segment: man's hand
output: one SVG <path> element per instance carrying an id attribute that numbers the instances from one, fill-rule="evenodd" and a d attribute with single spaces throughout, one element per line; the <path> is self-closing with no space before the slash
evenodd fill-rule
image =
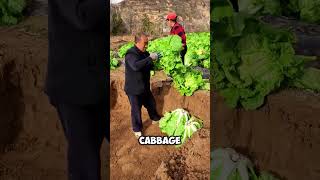
<path id="1" fill-rule="evenodd" d="M 150 56 L 152 59 L 153 60 L 157 60 L 159 57 L 157 53 L 151 53 Z"/>
<path id="2" fill-rule="evenodd" d="M 158 55 L 158 59 L 161 59 L 163 57 L 161 53 L 157 53 Z"/>

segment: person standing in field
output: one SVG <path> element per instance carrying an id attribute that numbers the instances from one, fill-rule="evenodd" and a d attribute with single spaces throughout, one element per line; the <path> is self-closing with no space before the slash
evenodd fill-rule
<path id="1" fill-rule="evenodd" d="M 170 14 L 169 12 L 166 18 L 167 24 L 171 29 L 170 31 L 170 35 L 177 35 L 181 37 L 182 41 L 182 48 L 183 48 L 181 52 L 180 53 L 182 61 L 183 65 L 184 64 L 185 54 L 187 53 L 187 49 L 186 36 L 185 31 L 183 26 L 177 22 L 177 17 L 176 13 L 171 12 Z"/>
<path id="2" fill-rule="evenodd" d="M 108 31 L 109 21 L 107 9 L 109 5 L 107 1 L 101 0 L 48 0 L 48 30 L 49 52 L 47 73 L 46 86 L 45 92 L 49 97 L 50 102 L 56 109 L 63 128 L 65 137 L 67 141 L 68 177 L 69 180 L 101 180 L 101 172 L 100 149 L 104 138 L 110 139 L 109 128 L 109 63 L 107 62 L 109 47 L 109 35 Z"/>
<path id="3" fill-rule="evenodd" d="M 157 123 L 161 119 L 160 115 L 156 112 L 156 103 L 154 98 L 150 89 L 150 72 L 153 67 L 153 62 L 159 58 L 157 53 L 153 53 L 149 54 L 146 50 L 148 43 L 148 38 L 146 34 L 142 33 L 135 34 L 135 45 L 127 51 L 125 58 L 125 85 L 124 89 L 129 99 L 131 107 L 131 114 L 132 128 L 135 136 L 138 138 L 142 135 L 143 124 L 142 126 L 141 111 L 142 105 L 146 108 L 151 119 L 153 124 Z"/>

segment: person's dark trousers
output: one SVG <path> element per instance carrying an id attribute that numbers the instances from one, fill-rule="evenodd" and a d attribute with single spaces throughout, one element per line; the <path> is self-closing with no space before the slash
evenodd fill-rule
<path id="1" fill-rule="evenodd" d="M 182 60 L 183 65 L 185 61 L 185 56 L 187 52 L 187 46 L 185 46 L 185 47 L 180 53 L 181 58 Z"/>
<path id="2" fill-rule="evenodd" d="M 142 126 L 141 111 L 142 105 L 147 109 L 150 119 L 156 121 L 160 120 L 160 117 L 156 110 L 156 103 L 154 98 L 151 92 L 147 92 L 139 95 L 128 95 L 131 107 L 131 114 L 132 128 L 134 132 L 137 132 L 142 131 L 143 125 Z"/>
<path id="3" fill-rule="evenodd" d="M 63 104 L 55 105 L 62 124 L 67 141 L 68 147 L 67 153 L 68 159 L 68 180 L 100 180 L 101 178 L 100 171 L 101 166 L 100 153 L 100 149 L 105 136 L 109 142 L 110 137 L 108 125 L 109 123 L 108 119 L 109 111 L 106 105 L 102 104 L 92 105 L 84 105 L 86 106 Z"/>

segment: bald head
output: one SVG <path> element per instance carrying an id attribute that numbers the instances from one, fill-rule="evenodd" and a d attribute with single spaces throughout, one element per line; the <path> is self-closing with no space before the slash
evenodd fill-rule
<path id="1" fill-rule="evenodd" d="M 135 34 L 135 43 L 137 43 L 143 39 L 147 38 L 147 35 L 144 33 L 139 33 Z"/>
<path id="2" fill-rule="evenodd" d="M 144 33 L 137 33 L 135 36 L 135 44 L 140 50 L 144 52 L 145 51 L 148 44 L 148 38 L 146 34 Z"/>

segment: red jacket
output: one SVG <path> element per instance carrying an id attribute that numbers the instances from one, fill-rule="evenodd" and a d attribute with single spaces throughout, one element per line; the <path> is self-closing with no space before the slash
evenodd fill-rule
<path id="1" fill-rule="evenodd" d="M 175 23 L 175 24 L 172 28 L 170 32 L 171 35 L 179 35 L 181 37 L 183 46 L 185 47 L 186 45 L 186 37 L 184 29 L 179 23 Z"/>

